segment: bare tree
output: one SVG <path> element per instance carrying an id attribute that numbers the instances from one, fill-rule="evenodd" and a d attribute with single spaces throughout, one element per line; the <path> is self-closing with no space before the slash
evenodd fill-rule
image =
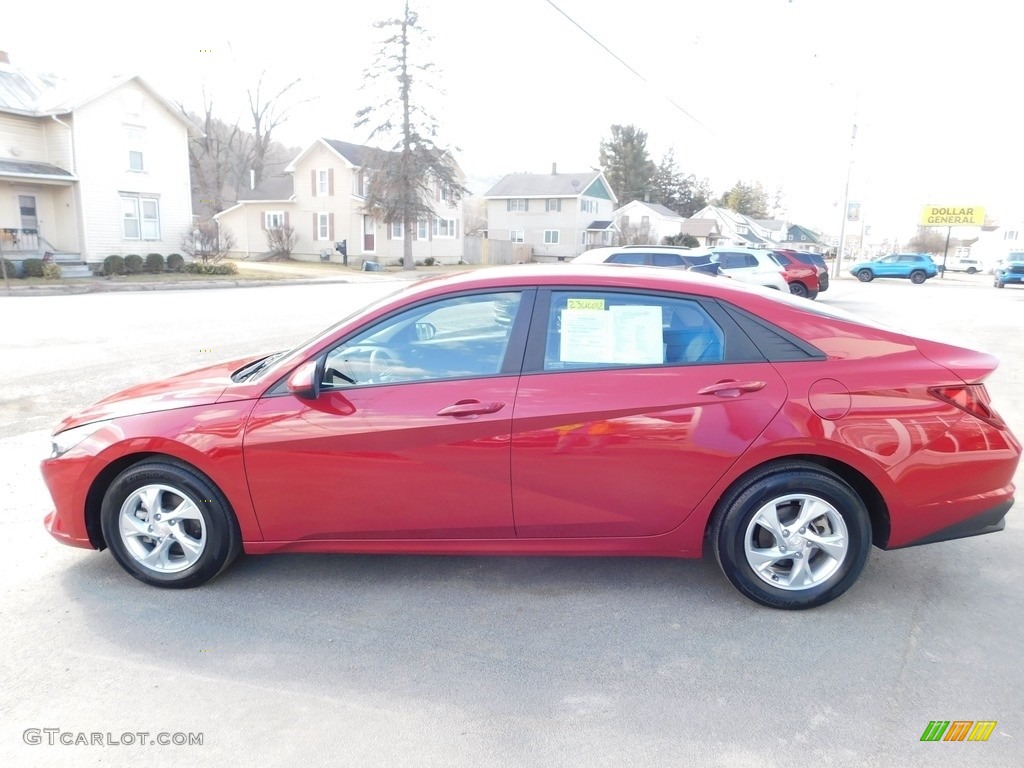
<path id="1" fill-rule="evenodd" d="M 649 224 L 644 224 L 620 223 L 619 228 L 618 241 L 619 245 L 648 245 L 657 244 L 659 239 L 656 233 Z"/>
<path id="2" fill-rule="evenodd" d="M 216 263 L 222 260 L 235 246 L 235 239 L 230 230 L 225 227 L 219 226 L 215 220 L 206 220 L 198 223 L 191 232 L 184 235 L 181 242 L 181 249 L 195 260 L 205 263 Z"/>
<path id="3" fill-rule="evenodd" d="M 456 176 L 456 167 L 450 151 L 435 142 L 439 130 L 436 119 L 413 99 L 413 83 L 430 86 L 429 78 L 417 79 L 413 73 L 426 74 L 437 71 L 432 63 L 415 63 L 410 58 L 410 46 L 430 39 L 406 0 L 402 16 L 375 22 L 373 27 L 393 32 L 382 42 L 373 65 L 364 72 L 364 87 L 383 78 L 397 84 L 397 92 L 356 112 L 355 128 L 375 123 L 366 140 L 395 140 L 389 152 L 380 152 L 373 167 L 364 208 L 369 214 L 388 225 L 401 221 L 404 235 L 403 269 L 415 269 L 412 251 L 413 231 L 418 221 L 433 218 L 436 212 L 428 201 L 436 195 L 453 203 L 469 192 Z"/>
<path id="4" fill-rule="evenodd" d="M 265 69 L 260 75 L 255 91 L 251 89 L 247 90 L 254 137 L 249 154 L 249 168 L 255 171 L 255 184 L 258 185 L 262 180 L 272 146 L 272 137 L 275 130 L 288 119 L 287 115 L 295 106 L 314 100 L 313 98 L 303 99 L 285 106 L 280 105 L 283 98 L 294 86 L 301 82 L 301 78 L 297 78 L 286 85 L 264 101 L 260 91 L 264 89 L 264 78 L 266 74 Z"/>
<path id="5" fill-rule="evenodd" d="M 916 235 L 908 241 L 907 246 L 909 250 L 920 253 L 928 253 L 936 255 L 942 255 L 944 251 L 946 242 L 946 232 L 935 228 L 919 227 Z"/>
<path id="6" fill-rule="evenodd" d="M 293 227 L 289 225 L 284 225 L 277 227 L 270 227 L 265 232 L 268 250 L 276 256 L 290 257 L 291 253 L 299 239 Z"/>

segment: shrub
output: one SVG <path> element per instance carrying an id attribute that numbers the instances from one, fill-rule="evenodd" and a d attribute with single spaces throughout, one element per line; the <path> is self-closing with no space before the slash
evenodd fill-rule
<path id="1" fill-rule="evenodd" d="M 217 264 L 197 262 L 191 262 L 184 266 L 184 271 L 190 274 L 213 275 L 233 275 L 238 273 L 237 266 L 231 262 Z"/>
<path id="2" fill-rule="evenodd" d="M 15 278 L 19 276 L 19 271 L 13 262 L 5 258 L 3 260 L 3 265 L 6 270 L 6 274 L 8 278 Z"/>
<path id="3" fill-rule="evenodd" d="M 111 255 L 106 257 L 103 263 L 103 274 L 108 276 L 115 275 L 121 275 L 125 273 L 125 269 L 124 258 L 119 255 Z"/>
<path id="4" fill-rule="evenodd" d="M 147 273 L 158 274 L 163 272 L 164 268 L 164 257 L 158 253 L 151 253 L 146 256 L 145 263 L 145 270 Z"/>
<path id="5" fill-rule="evenodd" d="M 43 270 L 44 262 L 38 258 L 29 258 L 24 260 L 22 265 L 25 277 L 43 277 L 44 273 Z"/>
<path id="6" fill-rule="evenodd" d="M 144 263 L 142 257 L 136 254 L 130 254 L 124 257 L 124 268 L 126 274 L 140 274 L 143 270 Z"/>
<path id="7" fill-rule="evenodd" d="M 43 276 L 45 279 L 56 280 L 61 278 L 62 272 L 60 265 L 56 263 L 45 263 L 43 266 Z"/>
<path id="8" fill-rule="evenodd" d="M 434 266 L 436 262 L 435 257 L 426 257 L 423 261 L 424 266 Z"/>
<path id="9" fill-rule="evenodd" d="M 184 259 L 179 253 L 172 253 L 167 257 L 166 266 L 169 272 L 182 272 L 185 265 Z"/>

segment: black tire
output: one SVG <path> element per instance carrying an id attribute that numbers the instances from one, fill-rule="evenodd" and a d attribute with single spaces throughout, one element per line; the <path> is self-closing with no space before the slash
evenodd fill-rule
<path id="1" fill-rule="evenodd" d="M 745 479 L 726 494 L 717 507 L 710 534 L 718 563 L 728 579 L 745 596 L 767 607 L 795 610 L 817 607 L 837 598 L 854 584 L 866 564 L 871 544 L 871 527 L 867 509 L 858 494 L 839 476 L 817 465 L 798 461 L 788 461 L 768 466 Z M 776 535 L 756 520 L 762 508 L 774 510 L 780 531 Z M 832 556 L 841 549 L 830 541 L 831 552 L 815 544 L 831 534 L 846 543 L 839 558 Z M 803 510 L 817 515 L 799 529 L 789 530 L 786 525 L 797 521 Z M 802 576 L 812 582 L 789 584 L 786 577 L 794 579 Z M 751 564 L 751 558 L 763 562 L 759 571 Z M 795 557 L 782 557 L 787 551 L 787 546 Z"/>
<path id="2" fill-rule="evenodd" d="M 1001 289 L 1005 287 L 1005 283 L 1000 282 L 999 280 L 995 280 L 994 282 L 994 286 L 999 289 Z"/>
<path id="3" fill-rule="evenodd" d="M 858 280 L 865 283 L 871 282 L 874 278 L 872 271 L 868 269 L 861 269 L 857 274 Z"/>
<path id="4" fill-rule="evenodd" d="M 925 272 L 920 270 L 916 270 L 910 273 L 910 279 L 913 284 L 922 284 L 926 282 L 927 276 Z"/>
<path id="5" fill-rule="evenodd" d="M 968 275 L 972 275 L 977 273 L 977 269 L 973 267 L 969 267 L 966 271 Z"/>
<path id="6" fill-rule="evenodd" d="M 808 299 L 809 295 L 808 289 L 801 282 L 794 282 L 789 284 L 789 289 L 791 294 L 797 296 Z"/>
<path id="7" fill-rule="evenodd" d="M 191 466 L 168 459 L 153 459 L 140 462 L 123 471 L 108 487 L 101 505 L 101 527 L 107 545 L 118 563 L 132 576 L 149 585 L 167 588 L 188 588 L 200 586 L 226 569 L 241 551 L 241 534 L 237 520 L 226 499 L 215 485 Z M 154 558 L 148 565 L 142 558 Z"/>

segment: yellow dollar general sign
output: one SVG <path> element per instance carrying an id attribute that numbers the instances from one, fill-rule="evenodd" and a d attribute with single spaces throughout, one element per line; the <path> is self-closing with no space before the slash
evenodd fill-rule
<path id="1" fill-rule="evenodd" d="M 930 721 L 919 741 L 987 741 L 997 725 L 997 721 Z"/>
<path id="2" fill-rule="evenodd" d="M 919 224 L 924 227 L 947 226 L 982 226 L 985 221 L 984 208 L 980 206 L 953 206 L 927 205 L 922 208 Z"/>

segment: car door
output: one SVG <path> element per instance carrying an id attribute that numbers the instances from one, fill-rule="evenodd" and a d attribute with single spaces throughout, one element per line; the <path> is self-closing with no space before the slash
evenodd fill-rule
<path id="1" fill-rule="evenodd" d="M 879 259 L 873 263 L 872 268 L 876 276 L 884 277 L 905 276 L 896 256 L 887 256 Z"/>
<path id="2" fill-rule="evenodd" d="M 517 534 L 520 538 L 649 536 L 664 533 L 679 525 L 778 412 L 786 397 L 785 382 L 721 308 L 692 297 L 639 292 L 567 290 L 540 291 L 513 417 L 512 460 L 513 506 Z"/>
<path id="3" fill-rule="evenodd" d="M 510 492 L 510 423 L 534 292 L 517 290 L 474 294 L 433 300 L 381 320 L 341 341 L 317 357 L 323 391 L 313 400 L 298 399 L 281 383 L 256 404 L 245 431 L 244 460 L 253 503 L 265 540 L 437 538 L 501 538 L 514 536 Z"/>

